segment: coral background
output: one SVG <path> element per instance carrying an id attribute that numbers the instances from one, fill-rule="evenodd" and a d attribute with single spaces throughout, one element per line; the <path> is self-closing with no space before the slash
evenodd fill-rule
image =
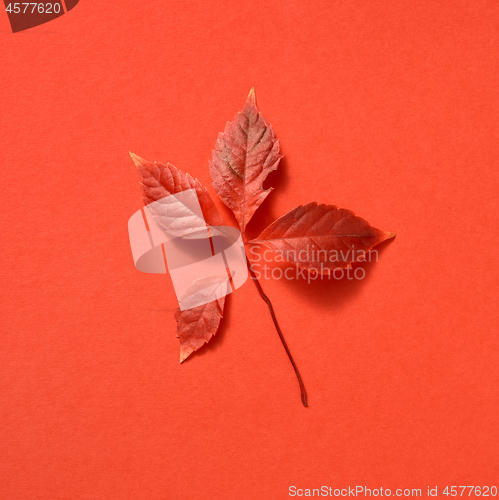
<path id="1" fill-rule="evenodd" d="M 301 1 L 255 0 L 251 2 L 111 1 L 82 0 L 72 12 L 37 28 L 12 35 L 5 11 L 0 12 L 0 115 L 1 201 L 0 478 L 2 499 L 164 499 L 271 500 L 288 498 L 288 486 L 303 488 L 365 486 L 372 488 L 440 488 L 453 485 L 499 485 L 498 294 L 499 4 L 496 0 Z M 207 164 L 218 133 L 242 106 L 250 88 L 255 85 L 259 107 L 279 137 L 285 159 L 265 185 L 276 187 L 249 226 L 252 237 L 294 206 L 316 200 L 351 209 L 377 227 L 398 235 L 380 247 L 379 262 L 365 265 L 366 279 L 308 284 L 302 281 L 263 281 L 308 390 L 310 407 L 301 406 L 297 382 L 264 304 L 250 280 L 230 298 L 221 330 L 210 344 L 181 366 L 173 312 L 177 302 L 168 276 L 140 274 L 133 266 L 127 231 L 127 219 L 142 206 L 137 175 L 128 150 L 150 160 L 169 161 L 211 188 Z"/>

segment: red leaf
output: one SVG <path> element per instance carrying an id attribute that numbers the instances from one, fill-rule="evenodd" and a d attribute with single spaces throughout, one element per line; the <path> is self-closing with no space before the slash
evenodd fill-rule
<path id="1" fill-rule="evenodd" d="M 132 153 L 130 153 L 140 175 L 139 183 L 142 191 L 143 200 L 146 205 L 186 190 L 195 189 L 203 215 L 204 220 L 188 207 L 184 206 L 172 217 L 153 213 L 154 218 L 159 224 L 172 233 L 178 228 L 181 235 L 185 235 L 186 227 L 193 230 L 206 227 L 206 223 L 212 226 L 223 226 L 224 222 L 222 217 L 208 192 L 199 181 L 188 174 L 181 171 L 169 163 L 165 165 L 157 162 L 149 162 Z M 182 226 L 182 219 L 185 220 Z"/>
<path id="2" fill-rule="evenodd" d="M 185 206 L 167 217 L 163 214 L 153 214 L 156 221 L 173 235 L 184 218 L 185 222 L 181 227 L 180 234 L 185 235 L 187 229 L 205 228 L 207 224 L 217 226 L 217 234 L 224 231 L 220 226 L 224 226 L 224 222 L 210 195 L 197 179 L 179 170 L 171 164 L 152 163 L 130 153 L 140 175 L 140 184 L 143 196 L 143 200 L 146 205 L 177 193 L 194 188 L 198 197 L 204 220 Z M 175 318 L 177 322 L 177 335 L 181 342 L 180 363 L 184 360 L 193 352 L 209 341 L 218 329 L 223 313 L 225 296 L 212 302 L 183 311 L 178 308 L 175 314 Z M 196 281 L 188 288 L 181 299 L 185 299 L 195 294 L 202 294 L 204 290 L 213 292 L 213 287 L 227 286 L 228 276 L 204 278 Z"/>
<path id="3" fill-rule="evenodd" d="M 213 294 L 215 288 L 222 292 L 222 297 L 206 304 L 182 311 L 178 308 L 175 314 L 175 318 L 177 322 L 177 336 L 180 340 L 180 361 L 181 363 L 193 352 L 197 350 L 210 340 L 215 334 L 218 329 L 223 313 L 225 298 L 224 291 L 224 287 L 230 286 L 227 275 L 219 277 L 214 276 L 198 280 L 191 285 L 186 291 L 181 299 L 188 299 L 189 296 L 202 294 L 206 289 L 208 294 Z"/>
<path id="4" fill-rule="evenodd" d="M 250 243 L 260 243 L 279 254 L 282 258 L 310 271 L 328 275 L 332 269 L 350 267 L 352 262 L 363 260 L 362 256 L 378 244 L 396 235 L 378 230 L 349 210 L 339 209 L 335 206 L 313 203 L 303 206 L 299 206 L 275 221 L 263 231 L 259 237 Z"/>
<path id="5" fill-rule="evenodd" d="M 246 226 L 257 209 L 269 194 L 273 188 L 263 189 L 263 183 L 270 172 L 277 169 L 281 156 L 279 152 L 279 141 L 275 139 L 273 129 L 259 112 L 256 103 L 255 92 L 252 88 L 244 107 L 235 117 L 232 122 L 227 123 L 224 132 L 219 134 L 210 164 L 210 171 L 214 187 L 221 199 L 233 212 L 240 226 L 243 237 Z"/>

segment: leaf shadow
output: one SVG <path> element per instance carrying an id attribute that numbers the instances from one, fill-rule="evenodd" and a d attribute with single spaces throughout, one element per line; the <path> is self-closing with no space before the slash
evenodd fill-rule
<path id="1" fill-rule="evenodd" d="M 328 276 L 319 277 L 314 280 L 308 280 L 308 272 L 303 273 L 305 277 L 301 277 L 296 278 L 296 273 L 287 272 L 295 278 L 288 280 L 290 289 L 296 298 L 297 304 L 307 301 L 315 307 L 330 310 L 336 310 L 340 309 L 355 297 L 367 283 L 371 280 L 378 260 L 385 251 L 387 247 L 392 240 L 387 240 L 379 245 L 366 256 L 367 261 L 353 264 L 349 274 L 345 271 L 343 275 L 338 271 L 335 276 L 327 277 Z M 287 268 L 295 270 L 297 268 L 284 263 L 276 263 L 274 267 L 280 267 L 284 273 Z"/>
<path id="2" fill-rule="evenodd" d="M 266 227 L 283 214 L 276 214 L 275 204 L 277 199 L 276 192 L 271 192 L 267 197 L 263 203 L 255 213 L 247 227 L 245 240 L 249 241 L 256 238 Z M 264 189 L 278 186 L 278 192 L 285 193 L 287 185 L 289 184 L 290 179 L 287 167 L 287 162 L 286 158 L 281 158 L 278 169 L 270 172 L 264 183 Z"/>

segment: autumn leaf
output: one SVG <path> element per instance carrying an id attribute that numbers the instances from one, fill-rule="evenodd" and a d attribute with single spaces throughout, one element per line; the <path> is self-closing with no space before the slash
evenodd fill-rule
<path id="1" fill-rule="evenodd" d="M 394 237 L 393 233 L 383 232 L 348 210 L 314 202 L 297 207 L 275 221 L 263 231 L 259 237 L 249 243 L 263 245 L 277 253 L 281 258 L 311 272 L 328 274 L 335 269 L 349 267 L 355 262 L 365 260 L 365 254 L 381 242 Z M 210 164 L 210 172 L 213 186 L 220 198 L 233 212 L 240 227 L 243 240 L 247 224 L 273 188 L 263 190 L 263 183 L 271 171 L 276 170 L 280 161 L 279 142 L 257 107 L 254 88 L 251 90 L 243 108 L 218 136 Z M 173 197 L 167 209 L 150 207 L 154 217 L 161 226 L 175 236 L 190 237 L 209 234 L 214 254 L 213 238 L 223 236 L 234 243 L 234 228 L 229 231 L 209 194 L 198 180 L 168 164 L 152 163 L 130 154 L 140 174 L 140 182 L 144 203 L 148 205 L 182 192 L 194 189 L 200 202 L 196 212 L 186 203 L 183 196 Z M 223 315 L 225 296 L 231 286 L 228 276 L 211 276 L 199 279 L 190 285 L 179 299 L 179 306 L 175 314 L 177 325 L 177 336 L 181 341 L 180 363 L 206 343 L 217 333 Z M 252 264 L 248 259 L 247 264 L 249 273 L 261 297 L 267 305 L 274 325 L 296 375 L 303 405 L 308 406 L 307 394 L 300 374 L 280 327 L 271 301 L 262 288 Z"/>
<path id="2" fill-rule="evenodd" d="M 153 217 L 163 228 L 173 235 L 185 236 L 189 233 L 207 235 L 206 224 L 212 226 L 215 234 L 224 234 L 224 222 L 222 217 L 209 194 L 199 181 L 188 174 L 182 172 L 169 163 L 165 165 L 155 162 L 149 162 L 131 153 L 130 154 L 139 172 L 143 200 L 146 205 L 194 188 L 202 211 L 202 215 L 193 211 L 191 206 L 183 205 L 178 198 L 174 198 L 175 206 L 168 206 L 168 210 L 162 213 L 152 212 Z M 225 298 L 223 297 L 203 305 L 182 311 L 178 308 L 175 314 L 175 318 L 177 322 L 177 335 L 181 343 L 180 362 L 184 361 L 190 354 L 209 341 L 218 329 L 223 313 Z M 216 277 L 203 278 L 194 282 L 184 293 L 179 302 L 187 306 L 190 300 L 194 301 L 204 293 L 211 293 L 210 297 L 217 296 L 220 291 L 227 286 L 228 276 Z M 155 209 L 159 208 L 154 204 Z"/>
<path id="3" fill-rule="evenodd" d="M 200 348 L 214 336 L 218 329 L 223 313 L 225 298 L 225 293 L 229 284 L 228 275 L 223 276 L 214 276 L 200 279 L 194 282 L 184 293 L 180 298 L 180 302 L 188 302 L 191 300 L 197 300 L 199 296 L 219 296 L 220 298 L 205 304 L 182 311 L 179 306 L 175 314 L 175 318 L 177 322 L 177 336 L 180 340 L 180 360 L 181 364 L 192 353 Z"/>
<path id="4" fill-rule="evenodd" d="M 214 188 L 221 199 L 233 212 L 239 224 L 243 238 L 247 225 L 258 208 L 263 202 L 273 188 L 263 190 L 263 183 L 270 172 L 277 169 L 281 156 L 279 152 L 279 142 L 274 136 L 272 126 L 268 125 L 258 109 L 256 103 L 255 90 L 251 89 L 242 111 L 237 114 L 232 122 L 228 122 L 223 133 L 219 134 L 210 164 L 210 171 Z"/>
<path id="5" fill-rule="evenodd" d="M 161 205 L 155 204 L 152 213 L 155 220 L 172 235 L 185 237 L 188 233 L 205 235 L 209 234 L 205 230 L 207 224 L 211 226 L 224 226 L 224 221 L 221 215 L 208 192 L 199 181 L 188 174 L 181 171 L 169 163 L 165 165 L 157 162 L 149 162 L 132 153 L 129 153 L 139 172 L 140 179 L 139 183 L 142 191 L 142 195 L 145 206 L 170 196 L 194 188 L 203 214 L 196 213 L 191 206 L 186 205 L 176 198 L 172 198 L 175 202 L 175 206 L 168 205 L 168 210 L 160 212 Z"/>
<path id="6" fill-rule="evenodd" d="M 349 210 L 340 209 L 335 206 L 313 202 L 303 206 L 299 206 L 275 221 L 262 232 L 259 237 L 250 242 L 264 245 L 286 260 L 294 263 L 301 268 L 322 274 L 329 274 L 333 269 L 350 267 L 353 261 L 362 261 L 363 256 L 381 242 L 394 237 L 393 233 L 385 232 L 378 230 Z"/>

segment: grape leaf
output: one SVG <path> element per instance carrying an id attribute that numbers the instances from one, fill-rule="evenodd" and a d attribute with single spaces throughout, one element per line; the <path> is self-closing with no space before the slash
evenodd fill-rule
<path id="1" fill-rule="evenodd" d="M 224 221 L 221 215 L 208 192 L 199 181 L 188 174 L 181 171 L 169 163 L 165 165 L 157 162 L 149 162 L 132 153 L 130 153 L 139 173 L 143 200 L 146 206 L 156 201 L 162 200 L 169 196 L 191 189 L 195 189 L 202 212 L 202 216 L 194 211 L 190 206 L 184 205 L 176 199 L 176 207 L 168 206 L 168 210 L 161 212 L 161 205 L 155 204 L 152 213 L 155 220 L 172 235 L 185 237 L 187 233 L 205 235 L 209 234 L 205 231 L 206 225 L 215 226 L 224 226 Z"/>
<path id="2" fill-rule="evenodd" d="M 272 223 L 251 243 L 261 244 L 274 251 L 284 259 L 294 263 L 301 268 L 322 274 L 329 274 L 333 269 L 351 267 L 352 262 L 365 260 L 365 254 L 378 244 L 396 235 L 378 230 L 349 210 L 340 209 L 335 206 L 313 202 L 304 206 L 300 205 Z"/>
<path id="3" fill-rule="evenodd" d="M 213 186 L 223 202 L 232 210 L 241 229 L 241 233 L 244 237 L 245 229 L 255 212 L 269 194 L 273 188 L 263 190 L 263 183 L 270 172 L 277 169 L 281 156 L 279 152 L 279 141 L 275 138 L 272 126 L 267 124 L 264 118 L 259 112 L 256 103 L 255 90 L 251 89 L 242 111 L 237 114 L 232 122 L 228 122 L 223 133 L 219 134 L 210 164 L 210 170 Z"/>
<path id="4" fill-rule="evenodd" d="M 228 275 L 223 276 L 214 276 L 200 279 L 195 281 L 184 293 L 180 300 L 188 301 L 192 296 L 207 293 L 212 297 L 217 288 L 220 293 L 221 297 L 215 300 L 205 304 L 181 311 L 180 307 L 178 307 L 175 314 L 175 318 L 177 322 L 177 336 L 180 340 L 180 363 L 210 340 L 218 330 L 220 322 L 223 316 L 225 297 L 224 293 L 229 285 Z"/>

